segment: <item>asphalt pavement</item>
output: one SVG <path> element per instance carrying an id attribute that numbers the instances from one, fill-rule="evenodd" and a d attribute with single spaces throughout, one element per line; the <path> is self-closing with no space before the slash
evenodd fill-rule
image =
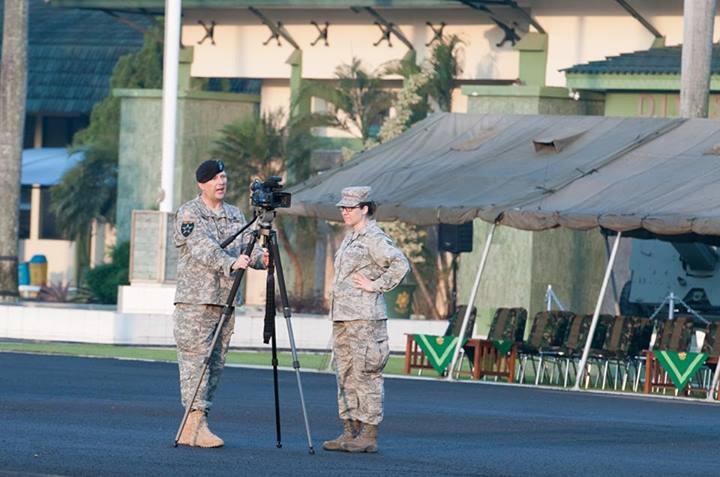
<path id="1" fill-rule="evenodd" d="M 632 476 L 719 475 L 720 429 L 720 404 L 581 393 L 484 383 L 450 383 L 430 380 L 386 379 L 386 418 L 380 428 L 380 453 L 372 455 L 325 452 L 320 442 L 336 436 L 341 428 L 337 415 L 334 375 L 302 372 L 302 381 L 316 454 L 310 456 L 301 410 L 295 372 L 280 371 L 282 448 L 276 448 L 272 370 L 227 367 L 210 416 L 211 428 L 227 442 L 222 449 L 173 448 L 173 440 L 183 412 L 179 402 L 176 364 L 0 353 L 0 476 L 265 476 L 333 476 L 394 475 L 481 476 Z"/>

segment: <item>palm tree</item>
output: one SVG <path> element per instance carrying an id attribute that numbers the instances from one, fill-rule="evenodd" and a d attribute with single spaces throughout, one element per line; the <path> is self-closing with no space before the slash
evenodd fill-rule
<path id="1" fill-rule="evenodd" d="M 215 158 L 224 161 L 229 171 L 242 180 L 246 178 L 259 178 L 263 179 L 273 176 L 282 176 L 285 171 L 284 157 L 285 151 L 285 130 L 281 125 L 283 117 L 281 111 L 265 114 L 258 117 L 253 116 L 227 125 L 221 130 L 219 139 L 215 141 L 211 154 Z M 248 198 L 248 190 L 237 188 L 228 192 L 228 200 L 235 203 L 246 202 Z"/>
<path id="2" fill-rule="evenodd" d="M 78 284 L 84 270 L 89 264 L 90 233 L 93 221 L 98 220 L 109 223 L 114 223 L 116 206 L 117 174 L 118 165 L 117 158 L 117 145 L 107 140 L 94 142 L 92 147 L 85 150 L 85 157 L 80 163 L 65 173 L 61 182 L 51 189 L 51 210 L 67 235 L 76 241 L 76 255 Z"/>
<path id="3" fill-rule="evenodd" d="M 428 92 L 433 99 L 437 102 L 441 111 L 451 111 L 452 101 L 452 92 L 455 86 L 455 79 L 462 73 L 462 69 L 459 58 L 459 47 L 463 43 L 458 36 L 453 35 L 435 44 L 432 51 L 430 62 L 432 74 L 428 87 Z"/>
<path id="4" fill-rule="evenodd" d="M 230 124 L 223 128 L 219 139 L 215 142 L 211 155 L 226 162 L 228 170 L 242 180 L 246 178 L 266 179 L 271 176 L 294 176 L 296 180 L 304 180 L 309 174 L 309 157 L 313 144 L 311 136 L 300 130 L 292 128 L 292 123 L 286 126 L 281 126 L 284 116 L 281 110 L 256 117 L 252 116 Z M 275 221 L 278 238 L 293 267 L 294 273 L 294 289 L 296 294 L 302 296 L 304 292 L 305 276 L 303 262 L 308 260 L 312 263 L 313 253 L 303 253 L 302 259 L 297 250 L 314 251 L 314 224 L 308 219 L 280 216 Z M 248 203 L 248 190 L 237 189 L 228 191 L 228 200 L 237 203 Z M 290 240 L 291 234 L 295 240 Z"/>
<path id="5" fill-rule="evenodd" d="M 393 94 L 383 88 L 381 79 L 379 74 L 368 72 L 357 58 L 353 58 L 349 64 L 344 64 L 337 67 L 335 73 L 336 79 L 332 84 L 316 81 L 306 81 L 299 94 L 296 103 L 313 97 L 325 100 L 331 107 L 330 111 L 322 113 L 313 113 L 299 117 L 294 121 L 294 126 L 301 129 L 308 129 L 314 127 L 331 127 L 341 129 L 360 137 L 364 143 L 373 136 L 374 130 L 382 121 L 390 107 L 393 99 Z"/>

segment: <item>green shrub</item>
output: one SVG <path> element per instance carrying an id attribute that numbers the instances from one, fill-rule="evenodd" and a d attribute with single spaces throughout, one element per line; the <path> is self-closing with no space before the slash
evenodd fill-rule
<path id="1" fill-rule="evenodd" d="M 128 284 L 130 246 L 129 242 L 122 242 L 114 247 L 112 253 L 112 259 L 111 263 L 99 265 L 87 271 L 84 278 L 87 288 L 91 291 L 93 301 L 105 304 L 113 304 L 117 303 L 117 296 L 118 286 Z"/>

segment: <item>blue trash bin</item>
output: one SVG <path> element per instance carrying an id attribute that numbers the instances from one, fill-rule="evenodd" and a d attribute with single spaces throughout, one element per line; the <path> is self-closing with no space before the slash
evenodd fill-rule
<path id="1" fill-rule="evenodd" d="M 29 266 L 28 262 L 22 262 L 18 264 L 18 285 L 30 285 L 30 277 Z"/>

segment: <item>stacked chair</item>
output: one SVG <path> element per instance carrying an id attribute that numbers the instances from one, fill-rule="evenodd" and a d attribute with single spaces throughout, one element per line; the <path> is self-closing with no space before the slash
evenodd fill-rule
<path id="1" fill-rule="evenodd" d="M 561 364 L 564 362 L 564 376 L 563 385 L 568 386 L 570 377 L 576 376 L 577 366 L 582 356 L 592 322 L 593 315 L 588 314 L 584 315 L 575 315 L 572 319 L 567 329 L 567 333 L 563 344 L 560 349 L 558 357 L 562 359 Z M 601 315 L 599 316 L 591 346 L 588 363 L 592 364 L 592 357 L 600 353 L 604 344 L 608 328 L 614 324 L 615 318 L 610 315 Z M 591 376 L 591 366 L 588 366 L 587 379 L 586 384 Z"/>
<path id="2" fill-rule="evenodd" d="M 708 354 L 709 357 L 701 371 L 702 386 L 707 392 L 712 394 L 712 398 L 716 400 L 720 398 L 718 394 L 718 389 L 711 389 L 712 380 L 717 367 L 720 356 L 720 322 L 713 322 L 707 327 L 705 337 L 701 351 Z"/>
<path id="3" fill-rule="evenodd" d="M 627 316 L 614 316 L 607 324 L 604 338 L 600 349 L 591 351 L 588 362 L 597 364 L 598 370 L 596 384 L 604 390 L 608 383 L 608 378 L 612 379 L 614 389 L 626 389 L 628 382 L 633 383 L 633 390 L 637 390 L 639 379 L 640 364 L 644 359 L 643 352 L 649 348 L 653 327 L 652 321 L 647 318 Z M 587 388 L 589 381 L 589 377 L 585 384 Z"/>
<path id="4" fill-rule="evenodd" d="M 688 351 L 694 330 L 693 317 L 680 315 L 671 320 L 665 320 L 659 323 L 654 345 L 654 349 L 659 350 L 676 351 L 680 352 L 684 351 Z M 663 368 L 655 358 L 652 350 L 649 349 L 644 352 L 645 356 L 645 379 L 643 389 L 645 393 L 650 393 L 655 390 L 666 390 L 672 388 L 674 389 L 674 385 Z"/>
<path id="5" fill-rule="evenodd" d="M 467 309 L 467 305 L 459 305 L 455 313 L 448 318 L 448 326 L 444 334 L 446 336 L 460 336 L 463 320 Z M 461 354 L 459 358 L 460 364 L 457 371 L 458 375 L 461 373 L 463 356 L 467 356 L 472 374 L 473 369 L 474 353 L 474 349 L 471 344 L 467 344 L 460 349 Z M 477 314 L 476 306 L 471 309 L 464 337 L 469 340 L 472 337 Z"/>
<path id="6" fill-rule="evenodd" d="M 518 371 L 518 382 L 524 382 L 529 364 L 535 372 L 535 384 L 554 384 L 566 386 L 571 384 L 577 372 L 577 367 L 583 352 L 592 321 L 592 314 L 580 315 L 566 311 L 545 311 L 537 314 L 534 321 L 527 341 L 521 347 L 520 365 Z M 636 387 L 639 374 L 639 364 L 640 356 L 648 347 L 652 330 L 652 323 L 646 318 L 605 315 L 599 315 L 586 366 L 584 387 L 594 386 L 606 389 L 610 378 L 616 390 L 621 384 L 624 390 L 631 374 Z"/>
<path id="7" fill-rule="evenodd" d="M 522 343 L 527 319 L 527 311 L 523 308 L 497 308 L 493 316 L 487 338 L 483 340 L 474 340 L 473 355 L 471 359 L 474 379 L 480 379 L 485 377 L 504 378 L 509 382 L 513 382 L 518 351 L 518 345 Z M 501 352 L 495 344 L 499 341 L 513 343 L 507 352 Z"/>
<path id="8" fill-rule="evenodd" d="M 528 362 L 533 367 L 535 374 L 535 384 L 540 384 L 548 368 L 551 370 L 550 380 L 552 381 L 556 368 L 559 376 L 558 357 L 562 351 L 565 339 L 571 320 L 575 317 L 575 313 L 564 311 L 544 311 L 537 314 L 533 320 L 529 337 L 520 348 L 520 364 L 517 374 L 517 382 L 524 383 Z"/>

